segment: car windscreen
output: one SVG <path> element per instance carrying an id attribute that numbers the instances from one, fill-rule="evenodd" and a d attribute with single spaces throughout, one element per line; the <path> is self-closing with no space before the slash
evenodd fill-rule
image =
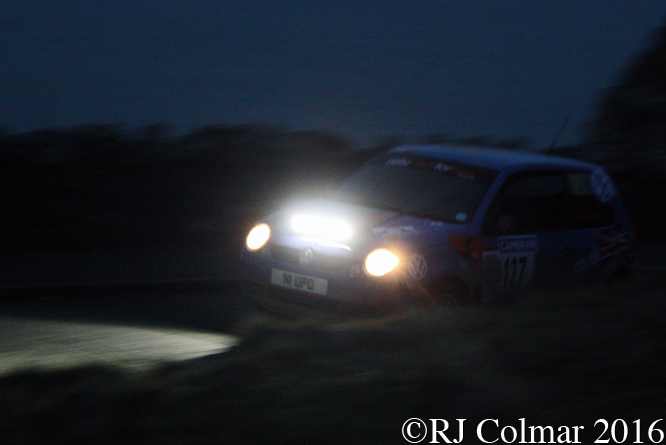
<path id="1" fill-rule="evenodd" d="M 493 171 L 473 166 L 429 158 L 411 156 L 402 154 L 381 156 L 342 182 L 334 194 L 334 199 L 370 207 L 393 210 L 398 212 L 456 223 L 466 223 L 470 221 L 497 174 Z"/>

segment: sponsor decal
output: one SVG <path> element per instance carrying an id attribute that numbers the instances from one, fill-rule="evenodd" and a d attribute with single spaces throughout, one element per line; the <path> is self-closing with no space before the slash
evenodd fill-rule
<path id="1" fill-rule="evenodd" d="M 418 231 L 412 226 L 398 226 L 394 227 L 379 227 L 372 230 L 373 234 L 380 240 L 387 240 L 397 238 L 404 238 L 402 237 L 417 235 Z"/>
<path id="2" fill-rule="evenodd" d="M 453 248 L 462 255 L 472 258 L 481 264 L 483 260 L 483 253 L 489 248 L 488 244 L 477 238 L 473 238 L 465 234 L 449 233 L 448 238 Z"/>
<path id="3" fill-rule="evenodd" d="M 629 233 L 619 225 L 616 225 L 607 229 L 602 229 L 594 234 L 597 248 L 599 262 L 629 248 Z"/>
<path id="4" fill-rule="evenodd" d="M 440 162 L 433 165 L 430 163 L 423 163 L 422 167 L 431 168 L 436 171 L 448 174 L 459 178 L 468 180 L 473 181 L 475 180 L 475 173 L 474 171 L 450 164 L 442 162 Z"/>
<path id="5" fill-rule="evenodd" d="M 398 157 L 394 158 L 390 158 L 387 160 L 385 165 L 387 166 L 402 167 L 406 167 L 411 164 L 411 159 L 404 157 Z"/>
<path id="6" fill-rule="evenodd" d="M 460 166 L 450 163 L 417 158 L 401 157 L 391 157 L 386 160 L 385 165 L 392 167 L 406 167 L 417 168 L 439 172 L 447 175 L 454 176 L 463 179 L 473 181 L 476 179 L 476 172 L 468 167 Z"/>
<path id="7" fill-rule="evenodd" d="M 427 273 L 427 263 L 425 259 L 421 255 L 415 254 L 411 256 L 409 263 L 409 270 L 411 275 L 416 279 L 421 279 L 425 277 Z"/>
<path id="8" fill-rule="evenodd" d="M 498 242 L 499 252 L 503 253 L 516 252 L 530 252 L 538 250 L 537 235 L 530 235 L 528 236 L 521 236 L 499 237 Z"/>
<path id="9" fill-rule="evenodd" d="M 600 169 L 593 170 L 591 177 L 591 185 L 594 192 L 600 202 L 605 203 L 609 201 L 614 197 L 616 193 L 615 189 L 611 180 L 604 170 Z"/>
<path id="10" fill-rule="evenodd" d="M 434 170 L 444 172 L 448 172 L 454 169 L 454 167 L 448 164 L 444 163 L 439 163 L 435 165 Z"/>
<path id="11" fill-rule="evenodd" d="M 595 242 L 595 248 L 591 253 L 573 264 L 573 273 L 580 273 L 590 268 L 603 261 L 608 260 L 616 256 L 625 251 L 629 248 L 630 234 L 619 224 L 610 228 L 598 230 L 594 232 Z"/>
<path id="12" fill-rule="evenodd" d="M 629 247 L 630 234 L 619 224 L 610 228 L 598 230 L 594 232 L 595 242 L 595 248 L 591 253 L 573 264 L 573 273 L 581 273 L 601 262 L 612 258 L 627 250 Z"/>

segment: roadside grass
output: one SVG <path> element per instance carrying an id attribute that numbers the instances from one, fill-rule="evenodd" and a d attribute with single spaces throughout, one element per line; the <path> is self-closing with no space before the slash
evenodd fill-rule
<path id="1" fill-rule="evenodd" d="M 94 366 L 58 371 L 32 369 L 0 378 L 0 436 L 5 443 L 19 444 L 102 443 L 181 444 L 187 443 L 300 444 L 402 444 L 401 425 L 410 418 L 466 419 L 465 443 L 477 443 L 475 427 L 481 419 L 499 419 L 500 425 L 516 425 L 521 417 L 531 425 L 583 425 L 582 443 L 591 443 L 603 430 L 594 426 L 595 419 L 624 419 L 628 425 L 640 418 L 644 427 L 664 416 L 666 389 L 663 383 L 666 360 L 665 275 L 655 273 L 582 291 L 533 295 L 509 307 L 442 309 L 408 313 L 385 318 L 328 322 L 304 321 L 294 322 L 259 316 L 246 320 L 236 333 L 243 341 L 229 352 L 213 358 L 165 364 L 147 373 L 127 373 L 110 367 Z"/>

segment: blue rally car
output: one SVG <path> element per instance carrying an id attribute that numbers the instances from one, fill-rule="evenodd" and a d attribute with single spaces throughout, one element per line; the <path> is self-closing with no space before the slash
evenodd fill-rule
<path id="1" fill-rule="evenodd" d="M 598 165 L 556 157 L 515 151 L 451 146 L 400 146 L 380 155 L 342 182 L 329 199 L 301 203 L 266 217 L 249 232 L 242 254 L 242 291 L 261 308 L 277 313 L 297 315 L 328 313 L 378 313 L 431 302 L 460 304 L 509 300 L 523 290 L 550 289 L 602 280 L 633 264 L 634 244 L 629 222 L 616 189 L 607 172 Z"/>

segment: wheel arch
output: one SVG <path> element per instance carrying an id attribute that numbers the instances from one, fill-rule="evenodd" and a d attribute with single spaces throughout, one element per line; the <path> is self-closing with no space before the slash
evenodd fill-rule
<path id="1" fill-rule="evenodd" d="M 476 302 L 475 294 L 467 281 L 459 275 L 455 274 L 446 274 L 433 281 L 427 288 L 437 303 L 442 303 L 469 304 Z"/>

